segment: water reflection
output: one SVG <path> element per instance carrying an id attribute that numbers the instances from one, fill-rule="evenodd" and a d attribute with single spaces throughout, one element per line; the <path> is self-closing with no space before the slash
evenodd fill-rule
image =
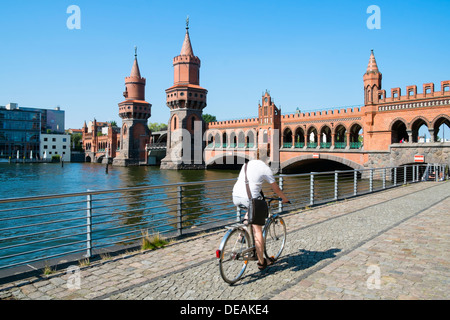
<path id="1" fill-rule="evenodd" d="M 34 163 L 16 164 L 0 163 L 0 198 L 7 198 L 40 195 L 79 192 L 83 192 L 87 190 L 106 190 L 142 186 L 151 186 L 175 183 L 235 178 L 239 175 L 237 170 L 161 170 L 157 167 L 142 166 L 138 167 L 110 167 L 106 175 L 104 165 L 92 163 L 66 163 L 62 166 L 57 163 Z"/>

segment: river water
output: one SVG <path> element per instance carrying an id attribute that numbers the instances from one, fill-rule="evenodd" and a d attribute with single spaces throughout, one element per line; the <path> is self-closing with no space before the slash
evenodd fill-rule
<path id="1" fill-rule="evenodd" d="M 0 163 L 0 199 L 41 195 L 80 192 L 90 190 L 106 190 L 142 186 L 160 185 L 174 183 L 237 178 L 239 172 L 235 170 L 160 170 L 159 167 L 145 166 L 122 167 L 108 166 L 108 174 L 105 165 L 90 163 L 38 163 L 14 164 Z"/>
<path id="2" fill-rule="evenodd" d="M 161 170 L 157 167 L 146 166 L 132 167 L 121 167 L 109 166 L 106 173 L 106 165 L 91 163 L 0 163 L 0 199 L 45 195 L 64 194 L 80 192 L 110 190 L 144 186 L 157 186 L 177 183 L 229 179 L 237 179 L 239 170 Z M 81 232 L 85 232 L 86 202 L 84 197 L 81 210 L 73 212 L 59 203 L 59 199 L 49 200 L 56 207 L 44 209 L 49 211 L 68 212 L 63 215 L 41 216 L 39 204 L 27 202 L 5 203 L 0 208 L 0 268 L 23 261 L 27 252 L 36 252 L 26 259 L 44 258 L 69 251 L 61 251 L 64 244 L 62 237 L 70 237 L 79 242 L 77 248 L 84 247 L 86 236 L 73 230 L 73 224 Z M 112 229 L 92 230 L 96 236 L 101 235 L 106 243 L 99 241 L 99 245 L 108 245 L 114 236 L 120 241 L 126 241 L 130 237 L 112 234 L 114 228 L 126 228 L 139 234 L 141 225 L 136 222 L 147 223 L 158 232 L 176 228 L 176 222 L 170 227 L 164 226 L 160 230 L 157 221 L 167 219 L 176 221 L 176 201 L 174 206 L 172 196 L 164 192 L 157 196 L 137 194 L 127 200 L 111 199 L 107 211 L 111 213 L 96 225 L 100 228 L 104 224 L 111 225 Z M 214 215 L 221 210 L 210 203 L 212 198 L 229 206 L 226 213 L 227 220 L 235 216 L 236 212 L 232 204 L 231 194 L 221 181 L 219 189 L 211 190 L 211 186 L 199 185 L 188 187 L 183 191 L 183 213 L 186 217 L 183 223 L 194 225 L 199 222 L 217 219 Z M 285 178 L 284 186 L 289 192 L 288 196 L 296 205 L 309 203 L 310 187 L 309 175 L 297 177 Z M 317 177 L 314 190 L 315 197 L 329 199 L 334 197 L 334 174 L 323 177 Z M 339 181 L 340 192 L 353 192 L 353 173 Z M 158 212 L 150 218 L 147 213 L 156 211 L 145 206 L 160 207 L 164 211 L 171 206 L 170 212 Z M 44 246 L 56 246 L 44 253 L 38 253 Z M 366 183 L 361 179 L 357 188 L 365 188 Z M 228 194 L 217 197 L 217 190 Z M 232 180 L 227 182 L 229 188 L 234 184 Z M 25 205 L 32 208 L 23 210 Z M 79 221 L 67 222 L 74 218 Z M 14 207 L 22 209 L 13 211 Z M 101 216 L 95 208 L 97 215 Z M 42 240 L 42 238 L 55 240 Z"/>

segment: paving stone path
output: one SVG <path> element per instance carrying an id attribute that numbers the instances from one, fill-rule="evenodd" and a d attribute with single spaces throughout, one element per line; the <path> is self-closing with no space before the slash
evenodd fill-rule
<path id="1" fill-rule="evenodd" d="M 43 276 L 20 280 L 0 286 L 0 299 L 68 299 L 149 300 L 242 300 L 337 299 L 450 299 L 450 182 L 425 182 L 388 190 L 290 214 L 284 216 L 288 230 L 288 240 L 282 256 L 274 265 L 261 272 L 257 270 L 256 263 L 251 263 L 242 279 L 233 286 L 228 286 L 220 277 L 215 251 L 225 232 L 221 230 L 173 243 L 162 249 L 137 253 L 83 267 L 78 273 L 64 272 L 47 277 Z"/>

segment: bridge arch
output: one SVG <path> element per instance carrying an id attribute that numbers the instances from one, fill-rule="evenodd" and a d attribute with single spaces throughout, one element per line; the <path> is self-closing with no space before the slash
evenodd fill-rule
<path id="1" fill-rule="evenodd" d="M 297 156 L 283 162 L 280 165 L 281 172 L 284 173 L 292 171 L 302 171 L 301 168 L 304 164 L 308 166 L 314 163 L 316 164 L 320 163 L 325 164 L 328 162 L 334 162 L 338 165 L 336 170 L 348 170 L 355 169 L 357 170 L 365 168 L 363 166 L 353 161 L 336 156 L 321 153 L 319 159 L 314 158 L 312 154 L 306 155 Z M 327 170 L 311 170 L 314 171 L 334 171 L 329 169 L 327 165 L 323 167 Z"/>
<path id="2" fill-rule="evenodd" d="M 410 122 L 409 126 L 411 130 L 412 134 L 412 142 L 419 142 L 419 131 L 424 125 L 425 127 L 428 132 L 429 136 L 430 134 L 429 130 L 431 129 L 429 121 L 422 116 L 417 116 Z"/>
<path id="3" fill-rule="evenodd" d="M 365 134 L 363 132 L 363 125 L 360 123 L 356 121 L 356 122 L 351 123 L 350 127 L 349 125 L 350 142 L 356 143 L 359 142 L 359 141 L 361 134 Z"/>
<path id="4" fill-rule="evenodd" d="M 283 147 L 289 147 L 291 146 L 293 142 L 292 140 L 293 136 L 293 132 L 291 128 L 288 126 L 286 126 L 283 130 Z"/>
<path id="5" fill-rule="evenodd" d="M 167 142 L 167 132 L 166 132 L 162 134 L 161 134 L 157 140 L 156 143 L 163 143 Z"/>
<path id="6" fill-rule="evenodd" d="M 438 136 L 440 133 L 441 126 L 444 131 L 445 129 L 446 128 L 442 127 L 446 125 L 450 130 L 450 116 L 446 114 L 440 114 L 431 121 L 431 123 L 433 130 L 434 137 L 433 141 L 437 142 L 438 140 Z M 442 134 L 441 138 L 445 138 Z"/>
<path id="7" fill-rule="evenodd" d="M 319 132 L 319 134 L 321 143 L 321 147 L 329 148 L 331 146 L 332 138 L 332 130 L 329 124 L 324 124 L 320 127 Z"/>
<path id="8" fill-rule="evenodd" d="M 395 118 L 391 123 L 389 129 L 391 132 L 391 143 L 398 143 L 403 140 L 408 141 L 408 136 L 406 123 L 408 123 L 402 118 Z"/>
<path id="9" fill-rule="evenodd" d="M 210 158 L 205 161 L 206 168 L 211 169 L 233 169 L 237 170 L 241 168 L 244 163 L 255 158 L 247 153 L 236 153 L 231 156 L 227 155 L 228 154 L 224 152 L 216 155 Z"/>
<path id="10" fill-rule="evenodd" d="M 317 143 L 318 139 L 318 131 L 315 125 L 310 125 L 307 129 L 307 136 L 306 134 L 307 139 L 307 143 Z"/>
<path id="11" fill-rule="evenodd" d="M 257 131 L 253 129 L 248 129 L 250 130 L 247 130 L 244 136 L 245 136 L 245 142 L 247 147 L 255 147 L 257 144 Z"/>
<path id="12" fill-rule="evenodd" d="M 297 125 L 299 126 L 296 126 L 294 131 L 295 143 L 301 143 L 299 144 L 305 143 L 305 133 L 304 129 L 301 125 Z"/>

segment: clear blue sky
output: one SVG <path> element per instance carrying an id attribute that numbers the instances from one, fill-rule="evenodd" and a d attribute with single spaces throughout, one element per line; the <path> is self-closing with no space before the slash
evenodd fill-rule
<path id="1" fill-rule="evenodd" d="M 450 1 L 384 1 L 379 0 L 339 1 L 254 1 L 250 0 L 212 1 L 154 1 L 144 0 L 110 1 L 81 0 L 25 1 L 2 0 L 0 22 L 1 51 L 0 106 L 15 101 L 21 106 L 52 108 L 59 105 L 66 113 L 66 128 L 81 128 L 85 120 L 112 121 L 122 122 L 118 116 L 118 103 L 123 100 L 124 78 L 129 75 L 134 57 L 134 46 L 138 46 L 138 56 L 141 73 L 147 79 L 146 100 L 152 104 L 152 116 L 148 122 L 168 122 L 169 110 L 165 104 L 165 90 L 173 84 L 173 57 L 179 55 L 184 37 L 186 15 L 190 16 L 190 34 L 194 53 L 202 60 L 200 84 L 208 90 L 208 105 L 204 112 L 215 115 L 220 120 L 257 116 L 257 103 L 266 89 L 270 91 L 275 103 L 282 108 L 282 113 L 294 112 L 296 108 L 310 110 L 363 104 L 363 76 L 369 60 L 370 50 L 374 49 L 378 65 L 383 75 L 383 87 L 388 93 L 392 87 L 401 87 L 404 94 L 407 85 L 417 85 L 420 94 L 424 83 L 433 82 L 440 91 L 440 81 L 450 79 L 449 53 Z M 66 11 L 71 4 L 79 5 L 81 12 L 81 30 L 69 30 L 65 24 L 70 15 Z M 365 13 L 369 5 L 378 5 L 381 11 L 381 30 L 369 30 L 365 24 L 371 14 Z"/>

